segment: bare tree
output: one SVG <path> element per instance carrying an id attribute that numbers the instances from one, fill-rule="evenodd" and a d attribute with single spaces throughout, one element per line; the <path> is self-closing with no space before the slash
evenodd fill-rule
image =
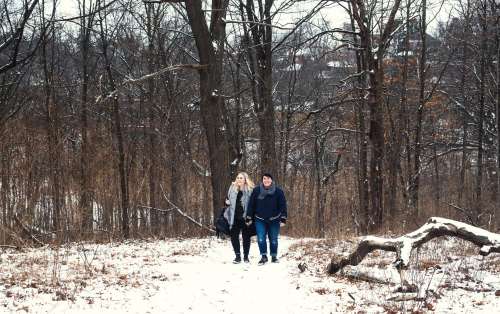
<path id="1" fill-rule="evenodd" d="M 244 41 L 247 52 L 248 62 L 251 74 L 251 90 L 259 125 L 260 139 L 260 155 L 261 159 L 260 163 L 261 171 L 269 171 L 272 173 L 277 173 L 275 142 L 275 113 L 272 94 L 273 86 L 272 48 L 273 31 L 272 26 L 272 14 L 271 10 L 275 0 L 258 0 L 256 9 L 254 0 L 240 0 L 240 8 L 243 21 L 248 21 L 248 26 L 245 22 L 243 25 L 244 35 Z"/>
<path id="2" fill-rule="evenodd" d="M 500 60 L 500 25 L 499 10 L 495 1 L 491 1 L 491 5 L 492 15 L 497 17 L 494 22 L 495 36 L 495 50 L 496 54 L 495 56 L 497 61 L 496 64 L 495 72 L 496 84 L 496 100 L 495 112 L 496 122 L 496 155 L 495 153 L 497 163 L 496 164 L 495 179 L 496 177 L 496 187 L 493 192 L 494 193 L 496 202 L 495 207 L 497 209 L 495 213 L 496 217 L 497 229 L 500 224 L 500 157 L 500 64 L 497 60 Z"/>
<path id="3" fill-rule="evenodd" d="M 478 146 L 477 151 L 477 175 L 475 185 L 475 201 L 474 203 L 475 217 L 480 217 L 482 213 L 482 192 L 483 170 L 483 154 L 484 156 L 483 140 L 485 131 L 484 128 L 485 103 L 486 83 L 485 81 L 486 77 L 486 58 L 488 41 L 487 40 L 488 25 L 487 18 L 487 5 L 486 1 L 479 1 L 478 6 L 478 15 L 481 34 L 480 37 L 480 55 L 478 85 L 479 83 L 478 92 L 478 105 L 479 107 L 477 121 L 478 126 L 477 137 Z"/>
<path id="4" fill-rule="evenodd" d="M 191 0 L 185 0 L 184 7 L 187 17 L 197 48 L 200 66 L 198 70 L 200 79 L 199 86 L 201 119 L 204 127 L 208 145 L 213 199 L 213 215 L 216 216 L 218 209 L 222 207 L 225 199 L 226 189 L 230 179 L 229 152 L 223 117 L 225 115 L 224 108 L 224 100 L 221 89 L 223 74 L 223 59 L 226 36 L 224 19 L 227 11 L 228 1 L 224 0 L 213 0 L 208 10 L 210 14 L 210 24 L 207 21 L 201 1 Z M 160 2 L 168 2 L 175 3 L 181 1 L 173 0 L 164 0 Z"/>
<path id="5" fill-rule="evenodd" d="M 92 203 L 92 191 L 90 161 L 91 157 L 90 152 L 88 112 L 90 74 L 91 58 L 90 54 L 91 46 L 91 37 L 94 30 L 94 23 L 96 15 L 97 3 L 88 2 L 84 0 L 80 3 L 80 30 L 81 72 L 81 95 L 80 126 L 82 139 L 80 157 L 80 178 L 81 182 L 80 201 L 80 207 L 82 211 L 83 227 L 84 231 L 92 231 L 94 218 Z"/>
<path id="6" fill-rule="evenodd" d="M 121 228 L 123 237 L 130 238 L 129 211 L 130 203 L 129 205 L 128 183 L 126 165 L 126 154 L 124 145 L 124 137 L 122 129 L 122 121 L 120 109 L 120 102 L 119 95 L 116 94 L 117 88 L 115 81 L 115 76 L 112 67 L 112 53 L 110 50 L 110 39 L 111 31 L 108 27 L 107 18 L 109 13 L 105 10 L 99 11 L 99 28 L 100 42 L 103 56 L 108 88 L 109 93 L 115 93 L 111 100 L 112 106 L 113 125 L 114 129 L 114 135 L 116 143 L 118 165 L 121 207 Z M 119 25 L 115 25 L 115 27 L 119 27 Z M 117 32 L 116 28 L 113 32 Z"/>
<path id="7" fill-rule="evenodd" d="M 371 145 L 370 172 L 369 176 L 370 190 L 370 214 L 373 219 L 373 223 L 369 229 L 375 229 L 381 227 L 383 216 L 383 165 L 385 145 L 384 133 L 383 110 L 383 104 L 382 100 L 384 71 L 383 66 L 384 55 L 391 39 L 391 35 L 394 28 L 395 18 L 400 6 L 401 0 L 395 0 L 388 16 L 386 20 L 380 21 L 381 28 L 379 42 L 373 43 L 373 27 L 369 11 L 365 3 L 361 1 L 354 0 L 350 1 L 353 17 L 359 30 L 360 44 L 363 51 L 362 55 L 365 74 L 368 86 L 367 95 L 367 105 L 369 109 L 369 137 Z"/>
<path id="8" fill-rule="evenodd" d="M 9 102 L 3 97 L 9 95 L 9 91 L 15 89 L 19 82 L 23 77 L 24 68 L 28 64 L 35 54 L 42 38 L 48 26 L 53 19 L 55 11 L 55 5 L 52 6 L 46 5 L 45 1 L 36 0 L 20 2 L 10 1 L 4 0 L 0 9 L 0 18 L 1 22 L 0 35 L 0 69 L 1 85 L 0 94 L 2 105 L 0 108 L 0 131 L 5 122 L 14 117 L 26 102 Z M 42 17 L 42 24 L 33 21 L 40 15 L 35 14 L 36 8 L 45 8 L 52 8 L 51 15 Z M 46 13 L 45 9 L 42 12 Z"/>
<path id="9" fill-rule="evenodd" d="M 422 145 L 422 125 L 424 117 L 424 108 L 426 100 L 426 94 L 425 96 L 426 89 L 427 59 L 427 22 L 426 18 L 427 8 L 427 0 L 422 0 L 420 8 L 421 11 L 419 25 L 421 45 L 420 49 L 418 73 L 419 79 L 419 91 L 417 109 L 416 125 L 415 130 L 413 171 L 411 176 L 410 191 L 410 205 L 417 217 L 419 216 L 418 203 L 418 197 L 420 180 Z"/>

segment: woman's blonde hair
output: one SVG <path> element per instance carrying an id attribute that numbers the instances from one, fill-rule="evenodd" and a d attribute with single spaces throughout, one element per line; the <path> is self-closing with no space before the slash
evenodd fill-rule
<path id="1" fill-rule="evenodd" d="M 246 189 L 251 191 L 255 186 L 255 185 L 249 176 L 246 172 L 239 172 L 236 177 L 237 177 L 240 175 L 242 175 L 243 176 L 245 180 L 244 189 L 246 188 Z M 239 187 L 237 186 L 236 181 L 236 180 L 232 182 L 232 185 L 238 190 Z"/>

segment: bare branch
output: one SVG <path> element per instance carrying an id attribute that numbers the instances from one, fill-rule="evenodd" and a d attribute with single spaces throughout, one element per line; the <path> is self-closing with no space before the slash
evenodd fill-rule
<path id="1" fill-rule="evenodd" d="M 86 14 L 72 17 L 56 19 L 53 20 L 54 24 L 56 22 L 70 22 L 80 20 L 87 17 L 92 16 L 99 12 L 104 10 L 111 6 L 119 0 L 113 0 L 108 3 L 107 2 L 104 6 L 96 8 L 96 9 Z"/>
<path id="2" fill-rule="evenodd" d="M 170 212 L 175 209 L 174 208 L 164 209 L 148 206 L 143 205 L 139 205 L 139 207 L 147 209 L 154 210 L 161 212 L 168 213 L 166 212 Z"/>
<path id="3" fill-rule="evenodd" d="M 293 28 L 280 26 L 266 23 L 253 21 L 245 21 L 227 20 L 223 19 L 224 24 L 225 23 L 238 24 L 250 24 L 266 26 L 283 30 L 291 30 L 295 28 Z"/>
<path id="4" fill-rule="evenodd" d="M 36 237 L 33 233 L 28 226 L 27 226 L 21 221 L 17 215 L 14 215 L 14 220 L 19 227 L 23 230 L 25 234 L 29 237 L 36 243 L 41 246 L 42 246 L 46 245 Z"/>
<path id="5" fill-rule="evenodd" d="M 164 199 L 172 206 L 172 209 L 184 218 L 190 222 L 201 228 L 213 233 L 217 232 L 215 230 L 202 224 L 190 216 L 186 214 L 183 210 L 171 201 L 167 196 L 164 190 L 162 185 L 160 185 Z"/>
<path id="6" fill-rule="evenodd" d="M 117 96 L 118 90 L 130 84 L 136 84 L 147 80 L 160 75 L 164 74 L 164 73 L 181 69 L 192 69 L 199 70 L 203 69 L 207 67 L 207 65 L 185 64 L 179 64 L 181 65 L 176 65 L 165 68 L 153 73 L 148 74 L 138 78 L 130 78 L 125 80 L 120 84 L 117 85 L 115 90 L 111 91 L 108 95 L 101 95 L 96 98 L 95 102 L 96 104 L 103 101 L 113 98 Z"/>

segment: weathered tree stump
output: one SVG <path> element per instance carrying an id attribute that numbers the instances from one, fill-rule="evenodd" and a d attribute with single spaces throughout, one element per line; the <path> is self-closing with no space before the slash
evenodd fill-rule
<path id="1" fill-rule="evenodd" d="M 443 236 L 448 236 L 457 237 L 473 243 L 480 247 L 480 254 L 484 256 L 494 252 L 500 254 L 500 235 L 468 224 L 452 220 L 438 217 L 431 217 L 422 227 L 412 232 L 397 238 L 384 238 L 372 236 L 363 237 L 354 252 L 347 256 L 339 259 L 333 258 L 329 264 L 327 270 L 328 274 L 334 274 L 348 265 L 356 266 L 371 252 L 378 249 L 386 251 L 396 252 L 397 257 L 394 263 L 399 272 L 407 268 L 409 264 L 410 255 L 412 250 L 435 238 Z"/>

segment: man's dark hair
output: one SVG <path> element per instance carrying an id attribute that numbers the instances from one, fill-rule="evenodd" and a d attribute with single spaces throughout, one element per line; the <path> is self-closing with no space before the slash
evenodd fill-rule
<path id="1" fill-rule="evenodd" d="M 271 174 L 267 172 L 265 173 L 264 174 L 263 172 L 262 177 L 266 176 L 264 177 L 268 177 L 272 179 L 273 181 L 273 178 Z"/>

